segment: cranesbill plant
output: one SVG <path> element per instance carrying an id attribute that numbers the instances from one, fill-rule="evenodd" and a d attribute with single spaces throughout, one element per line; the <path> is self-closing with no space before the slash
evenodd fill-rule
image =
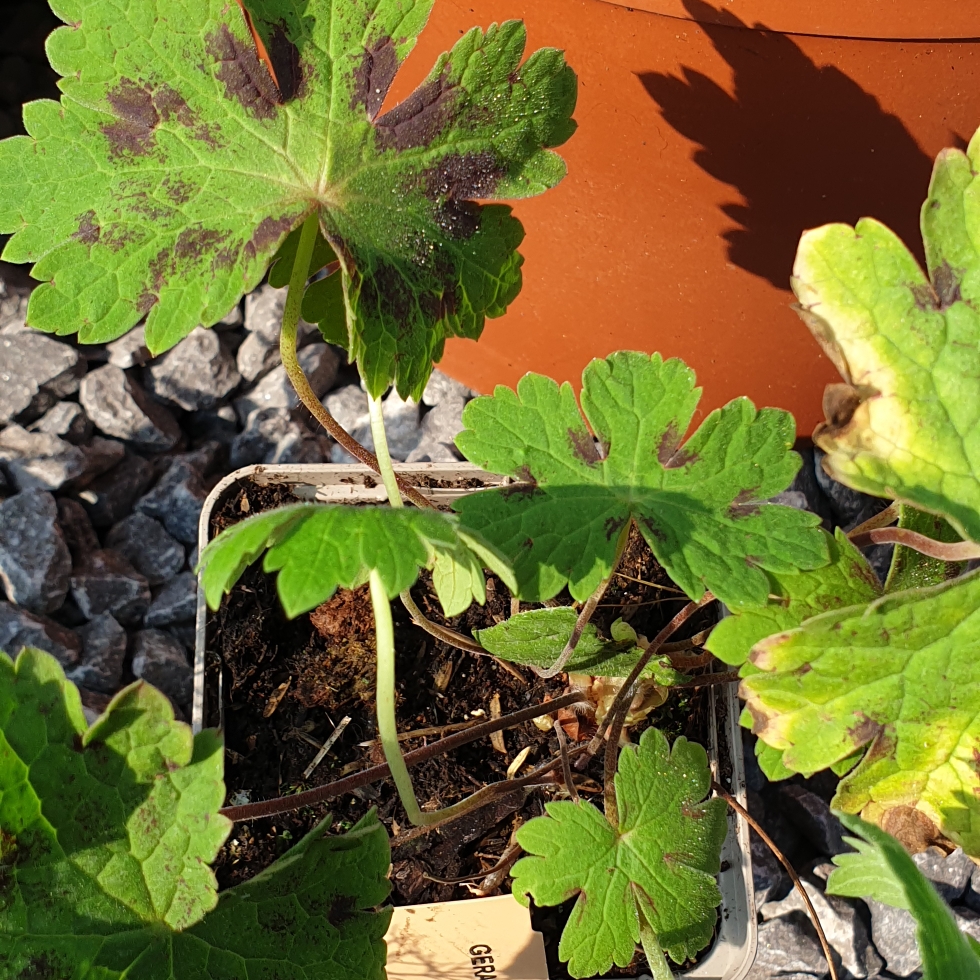
<path id="1" fill-rule="evenodd" d="M 491 799 L 502 783 L 442 811 L 424 812 L 416 800 L 395 725 L 395 650 L 390 602 L 398 595 L 416 622 L 451 644 L 529 664 L 546 676 L 567 668 L 621 681 L 589 753 L 605 746 L 605 808 L 563 800 L 520 830 L 527 857 L 515 867 L 517 892 L 545 904 L 580 896 L 561 948 L 575 977 L 629 962 L 639 940 L 658 980 L 711 941 L 724 820 L 702 748 L 649 731 L 620 755 L 617 746 L 638 683 L 686 684 L 664 653 L 672 632 L 716 596 L 732 611 L 708 648 L 741 670 L 749 717 L 766 745 L 762 760 L 773 777 L 831 766 L 847 773 L 837 803 L 884 825 L 913 811 L 934 838 L 980 854 L 975 763 L 977 680 L 971 658 L 978 581 L 956 563 L 980 556 L 980 495 L 975 448 L 980 236 L 975 175 L 980 145 L 941 156 L 923 216 L 930 278 L 880 224 L 823 228 L 804 236 L 794 280 L 804 315 L 847 380 L 829 392 L 830 422 L 816 434 L 838 479 L 898 502 L 875 526 L 830 537 L 815 516 L 770 502 L 797 473 L 792 417 L 738 398 L 689 431 L 701 393 L 683 361 L 623 351 L 587 366 L 578 402 L 571 388 L 535 374 L 468 405 L 459 445 L 469 460 L 515 481 L 465 498 L 444 515 L 393 473 L 379 402 L 387 389 L 418 398 L 449 336 L 479 337 L 487 318 L 502 314 L 521 288 L 520 223 L 500 201 L 544 192 L 565 174 L 557 148 L 574 132 L 575 77 L 559 52 L 545 48 L 524 59 L 525 29 L 516 21 L 466 33 L 406 101 L 386 109 L 389 87 L 423 27 L 434 0 L 226 2 L 222 0 L 53 0 L 65 24 L 47 42 L 63 100 L 25 106 L 26 136 L 0 142 L 0 231 L 12 234 L 3 258 L 33 264 L 29 324 L 88 342 L 111 341 L 145 318 L 147 344 L 155 354 L 219 319 L 265 276 L 288 289 L 281 332 L 281 359 L 300 398 L 334 438 L 382 475 L 390 507 L 349 508 L 302 504 L 255 516 L 219 536 L 201 555 L 201 586 L 213 608 L 251 562 L 262 559 L 290 616 L 314 608 L 337 589 L 369 584 L 378 645 L 378 731 L 400 799 L 413 823 L 430 824 Z M 50 658 L 30 651 L 0 662 L 0 879 L 5 965 L 15 975 L 55 964 L 65 976 L 217 976 L 249 972 L 255 958 L 293 963 L 299 977 L 343 958 L 337 975 L 378 975 L 387 845 L 374 817 L 334 841 L 317 830 L 263 875 L 218 897 L 207 865 L 229 829 L 220 816 L 220 745 L 212 734 L 191 739 L 156 693 L 141 685 L 122 691 L 94 726 L 84 726 L 77 694 Z M 652 639 L 618 623 L 607 639 L 590 623 L 634 528 L 690 602 Z M 316 399 L 295 358 L 300 313 L 356 363 L 367 393 L 376 456 L 350 438 Z M 579 609 L 526 611 L 472 639 L 427 621 L 407 591 L 425 568 L 448 617 L 485 598 L 487 567 L 523 602 L 542 604 L 567 587 Z M 900 544 L 884 593 L 857 547 L 887 539 Z M 541 771 L 562 768 L 569 793 L 575 784 L 565 755 Z M 274 899 L 293 896 L 286 919 Z"/>

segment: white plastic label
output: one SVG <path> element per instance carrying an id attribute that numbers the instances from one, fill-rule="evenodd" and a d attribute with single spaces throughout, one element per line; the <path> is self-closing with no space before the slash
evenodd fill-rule
<path id="1" fill-rule="evenodd" d="M 530 913 L 509 895 L 489 898 L 395 908 L 387 935 L 387 980 L 549 980 L 542 935 L 531 928 Z"/>

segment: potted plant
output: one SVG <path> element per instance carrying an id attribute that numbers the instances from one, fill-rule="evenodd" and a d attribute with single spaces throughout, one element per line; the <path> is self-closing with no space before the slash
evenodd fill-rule
<path id="1" fill-rule="evenodd" d="M 682 360 L 624 350 L 587 365 L 580 393 L 535 373 L 468 405 L 458 445 L 472 463 L 505 479 L 441 509 L 391 465 L 379 397 L 390 387 L 418 396 L 448 335 L 478 335 L 486 317 L 501 313 L 520 287 L 519 225 L 506 208 L 475 199 L 542 192 L 564 174 L 554 148 L 570 136 L 576 85 L 560 53 L 545 48 L 523 61 L 524 27 L 513 21 L 465 34 L 409 99 L 382 113 L 383 94 L 424 23 L 428 5 L 314 6 L 302 16 L 281 2 L 188 9 L 176 0 L 150 18 L 100 19 L 96 4 L 48 41 L 53 64 L 63 71 L 64 103 L 27 106 L 28 136 L 1 143 L 0 228 L 15 231 L 4 256 L 36 260 L 29 321 L 45 329 L 107 340 L 146 316 L 147 345 L 162 350 L 202 320 L 212 322 L 276 260 L 272 274 L 290 283 L 282 324 L 282 359 L 301 399 L 332 434 L 380 477 L 388 506 L 352 506 L 302 501 L 255 509 L 247 496 L 200 557 L 202 594 L 213 609 L 248 576 L 274 586 L 286 618 L 316 610 L 370 669 L 340 679 L 365 678 L 383 764 L 319 789 L 328 798 L 391 776 L 412 837 L 479 813 L 543 778 L 569 795 L 515 829 L 515 895 L 547 908 L 577 898 L 558 951 L 574 977 L 632 963 L 639 943 L 657 980 L 702 951 L 715 934 L 727 806 L 745 811 L 710 769 L 705 748 L 642 720 L 678 689 L 729 683 L 730 674 L 682 677 L 678 667 L 703 668 L 700 635 L 670 646 L 673 634 L 719 600 L 733 613 L 706 640 L 715 655 L 740 668 L 743 693 L 771 775 L 830 767 L 848 775 L 837 798 L 841 809 L 977 853 L 969 746 L 920 736 L 972 725 L 972 625 L 978 578 L 948 566 L 980 556 L 975 465 L 968 447 L 975 365 L 957 350 L 975 347 L 975 145 L 940 155 L 923 216 L 929 276 L 883 225 L 827 226 L 804 237 L 795 273 L 802 314 L 845 377 L 827 396 L 828 422 L 817 432 L 835 475 L 897 503 L 850 539 L 825 533 L 814 515 L 772 502 L 799 469 L 792 416 L 738 397 L 693 425 L 701 394 Z M 143 683 L 126 689 L 87 727 L 76 691 L 52 657 L 32 650 L 0 659 L 0 812 L 1 966 L 10 975 L 106 976 L 231 975 L 270 963 L 305 975 L 380 976 L 390 849 L 374 809 L 337 836 L 324 819 L 266 871 L 218 895 L 210 864 L 242 809 L 280 813 L 300 797 L 223 806 L 221 739 L 176 722 L 166 699 Z M 397 707 L 398 615 L 445 644 L 528 666 L 543 684 L 569 673 L 570 690 L 405 754 Z M 419 797 L 409 764 L 534 718 L 554 730 L 555 752 L 525 776 L 516 770 L 448 806 Z M 294 353 L 300 310 L 356 362 L 367 392 L 375 454 L 354 442 L 312 397 Z M 652 636 L 598 612 L 637 549 L 679 608 Z M 491 582 L 509 592 L 508 615 L 466 637 L 444 621 L 488 600 Z M 857 548 L 868 541 L 901 545 L 884 592 Z M 596 728 L 570 749 L 558 710 L 588 701 Z M 907 870 L 881 833 L 851 821 L 880 851 L 869 863 L 901 879 Z M 890 881 L 887 894 L 926 909 L 908 880 Z M 576 775 L 593 758 L 600 782 L 588 801 Z M 272 717 L 290 689 L 290 677 L 270 692 L 262 715 Z M 423 608 L 411 590 L 422 577 L 431 601 Z M 726 963 L 726 978 L 749 967 Z"/>
<path id="2" fill-rule="evenodd" d="M 336 587 L 369 584 L 377 671 L 376 706 L 380 743 L 409 821 L 435 824 L 561 767 L 571 793 L 570 758 L 587 754 L 585 744 L 527 775 L 434 813 L 420 806 L 401 752 L 395 717 L 394 630 L 389 602 L 397 594 L 414 623 L 439 632 L 408 592 L 421 568 L 430 568 L 434 592 L 448 616 L 485 597 L 484 565 L 518 597 L 544 602 L 561 589 L 561 573 L 543 588 L 518 583 L 510 558 L 481 532 L 438 510 L 390 465 L 379 398 L 392 383 L 403 396 L 419 396 L 448 335 L 478 336 L 487 317 L 500 315 L 520 289 L 522 227 L 505 207 L 475 200 L 536 195 L 562 178 L 565 164 L 554 151 L 574 130 L 575 78 L 559 51 L 543 48 L 524 60 L 524 28 L 515 20 L 468 32 L 437 62 L 426 83 L 394 109 L 382 111 L 384 96 L 432 5 L 336 8 L 325 2 L 306 20 L 280 3 L 196 8 L 193 16 L 179 3 L 117 28 L 92 9 L 48 38 L 49 57 L 62 76 L 63 101 L 25 106 L 26 135 L 2 144 L 5 183 L 0 221 L 13 235 L 3 253 L 8 260 L 34 260 L 30 324 L 54 332 L 77 332 L 83 342 L 112 340 L 144 317 L 147 346 L 163 351 L 200 322 L 213 323 L 276 262 L 272 274 L 290 284 L 281 329 L 281 358 L 300 398 L 338 441 L 380 475 L 390 506 L 381 508 L 301 504 L 251 516 L 211 543 L 202 559 L 203 591 L 214 603 L 259 553 L 325 530 L 337 564 L 290 597 L 287 569 L 277 579 L 289 615 L 330 598 Z M 202 784 L 196 808 L 167 807 L 153 794 L 134 808 L 140 824 L 163 806 L 163 834 L 191 835 L 196 860 L 208 863 L 228 826 L 210 807 L 219 791 L 213 737 L 200 732 L 195 743 L 142 685 L 121 694 L 100 722 L 81 736 L 76 695 L 47 657 L 27 653 L 7 670 L 9 705 L 46 703 L 59 732 L 116 770 L 127 745 L 167 744 L 135 781 L 174 787 Z M 548 628 L 534 655 L 544 675 L 556 675 L 588 654 L 594 677 L 610 662 L 628 676 L 606 706 L 608 793 L 635 680 L 644 679 L 659 691 L 684 678 L 658 652 L 680 625 L 711 600 L 702 581 L 686 572 L 686 591 L 696 596 L 650 642 L 622 622 L 605 638 L 589 622 L 624 554 L 632 528 L 650 548 L 652 517 L 620 500 L 614 515 L 579 514 L 586 524 L 605 521 L 604 541 L 586 573 L 569 568 L 565 578 L 582 607 L 519 612 L 488 642 L 513 647 L 527 616 Z M 720 801 L 703 802 L 710 778 L 706 750 L 677 739 L 672 760 L 663 734 L 649 728 L 637 759 L 644 770 L 668 764 L 678 795 L 710 830 L 686 865 L 691 908 L 666 919 L 647 908 L 644 942 L 655 963 L 692 957 L 712 939 L 720 896 L 715 880 L 728 821 Z M 312 397 L 295 355 L 300 311 L 356 362 L 366 388 L 377 457 L 354 442 Z M 651 473 L 684 466 L 680 437 L 696 404 L 692 373 L 681 363 L 625 353 L 597 368 L 597 394 L 606 383 L 601 371 L 637 376 L 647 400 L 670 384 L 660 420 L 661 457 Z M 781 489 L 793 474 L 786 414 L 760 414 L 745 401 L 730 405 L 725 422 L 760 460 L 737 484 L 764 466 L 766 485 Z M 214 877 L 204 869 L 197 888 L 180 897 L 180 912 L 166 912 L 168 883 L 137 917 L 202 937 L 195 925 L 215 904 Z M 805 565 L 824 560 L 824 544 L 808 516 L 767 504 L 732 539 L 759 541 L 771 521 L 800 525 L 805 541 L 796 551 Z M 747 569 L 732 580 L 697 540 L 692 545 L 706 580 L 726 599 L 766 589 L 764 575 Z M 375 848 L 377 821 L 368 814 L 353 828 L 356 844 L 325 844 L 323 824 L 310 834 L 309 854 Z M 11 815 L 5 853 L 26 856 L 44 787 L 34 787 L 34 809 Z M 572 465 L 596 466 L 600 454 L 580 417 L 551 420 L 569 428 Z M 10 963 L 31 962 L 51 944 L 45 928 L 20 932 Z M 334 902 L 338 929 L 350 909 L 371 905 L 359 880 Z M 82 953 L 86 963 L 155 955 L 129 947 Z M 126 906 L 128 888 L 92 883 L 77 886 Z M 18 761 L 35 733 L 10 727 Z M 611 436 L 623 479 L 629 435 Z M 108 841 L 120 832 L 118 812 L 100 817 Z M 633 959 L 627 936 L 620 935 L 609 957 Z M 500 498 L 519 504 L 537 491 L 525 484 Z M 687 560 L 682 539 L 667 552 L 679 571 Z M 494 430 L 493 421 L 475 427 L 475 453 Z M 583 699 L 575 690 L 552 700 L 551 711 Z M 42 954 L 63 965 L 72 954 L 54 946 Z M 764 566 L 787 561 L 777 553 L 759 559 Z M 49 836 L 45 847 L 53 854 L 64 846 Z M 145 743 L 128 728 L 149 727 Z M 538 467 L 530 457 L 515 476 Z"/>

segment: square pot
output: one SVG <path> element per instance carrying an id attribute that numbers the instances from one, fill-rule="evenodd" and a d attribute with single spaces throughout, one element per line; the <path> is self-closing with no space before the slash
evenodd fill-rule
<path id="1" fill-rule="evenodd" d="M 722 896 L 719 931 L 710 952 L 692 969 L 676 976 L 701 980 L 741 980 L 749 971 L 755 958 L 757 934 L 748 825 L 729 809 L 727 836 L 722 849 L 722 870 L 717 879 Z M 210 519 L 215 507 L 244 482 L 255 485 L 288 484 L 298 498 L 321 502 L 365 501 L 382 502 L 387 498 L 380 480 L 366 465 L 252 465 L 235 471 L 216 485 L 203 505 L 199 526 L 199 547 L 202 551 L 209 541 Z M 715 780 L 728 779 L 730 792 L 745 806 L 746 792 L 736 684 L 710 688 L 711 722 L 706 748 Z M 471 480 L 492 486 L 510 482 L 509 478 L 489 474 L 468 463 L 447 464 L 441 463 L 395 464 L 394 468 L 401 476 L 417 478 L 419 490 L 434 502 L 447 503 L 473 491 L 469 488 L 432 488 L 424 485 L 430 481 Z M 205 670 L 206 636 L 209 612 L 201 589 L 198 593 L 192 722 L 194 731 L 200 731 L 209 713 L 206 709 Z M 223 704 L 218 703 L 218 717 L 223 723 Z M 494 902 L 495 898 L 467 900 L 473 902 Z M 525 980 L 549 980 L 544 977 Z"/>

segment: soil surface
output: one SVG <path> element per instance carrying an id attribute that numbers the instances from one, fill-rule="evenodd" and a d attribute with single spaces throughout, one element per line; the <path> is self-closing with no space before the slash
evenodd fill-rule
<path id="1" fill-rule="evenodd" d="M 280 608 L 273 579 L 256 564 L 248 568 L 209 623 L 207 652 L 208 705 L 216 706 L 219 678 L 223 690 L 228 800 L 231 804 L 267 799 L 309 789 L 384 761 L 376 736 L 373 697 L 375 675 L 373 621 L 367 589 L 341 590 L 311 613 L 287 621 Z M 543 803 L 564 796 L 564 788 L 554 784 L 519 791 L 435 829 L 412 830 L 390 780 L 329 802 L 237 825 L 214 865 L 221 889 L 253 877 L 330 813 L 333 832 L 343 833 L 373 806 L 392 837 L 392 902 L 399 905 L 455 900 L 510 891 L 507 874 L 485 882 L 521 824 L 543 812 Z M 569 689 L 565 675 L 544 681 L 525 668 L 506 668 L 493 659 L 448 647 L 414 625 L 399 601 L 392 604 L 396 632 L 399 729 L 414 734 L 402 743 L 406 750 L 422 746 L 461 727 L 556 697 Z M 507 778 L 508 766 L 527 749 L 521 774 L 559 754 L 557 735 L 527 722 L 494 740 L 484 738 L 410 770 L 422 809 L 434 809 L 457 802 L 488 783 Z M 685 603 L 635 530 L 618 575 L 593 619 L 603 633 L 618 616 L 651 638 Z M 446 621 L 425 572 L 411 593 L 427 617 L 465 634 L 501 622 L 511 614 L 510 594 L 500 581 L 488 575 L 486 606 L 473 605 L 462 616 Z M 676 690 L 647 720 L 629 731 L 633 741 L 652 722 L 672 738 L 682 734 L 708 745 L 709 693 L 701 690 Z M 288 487 L 248 485 L 231 493 L 212 516 L 212 535 L 250 515 L 296 501 Z M 558 908 L 534 910 L 535 927 L 544 931 L 552 977 L 568 976 L 557 957 L 558 937 L 573 903 Z M 602 761 L 596 758 L 576 780 L 580 796 L 602 808 Z M 595 730 L 589 718 L 562 713 L 569 738 L 588 739 Z M 308 776 L 304 775 L 324 741 L 349 717 L 339 738 Z M 674 640 L 693 635 L 711 624 L 711 611 L 694 616 Z M 612 976 L 634 975 L 645 964 L 640 953 L 637 962 Z M 205 724 L 218 725 L 219 716 L 212 706 Z M 556 601 L 571 604 L 566 592 Z"/>

